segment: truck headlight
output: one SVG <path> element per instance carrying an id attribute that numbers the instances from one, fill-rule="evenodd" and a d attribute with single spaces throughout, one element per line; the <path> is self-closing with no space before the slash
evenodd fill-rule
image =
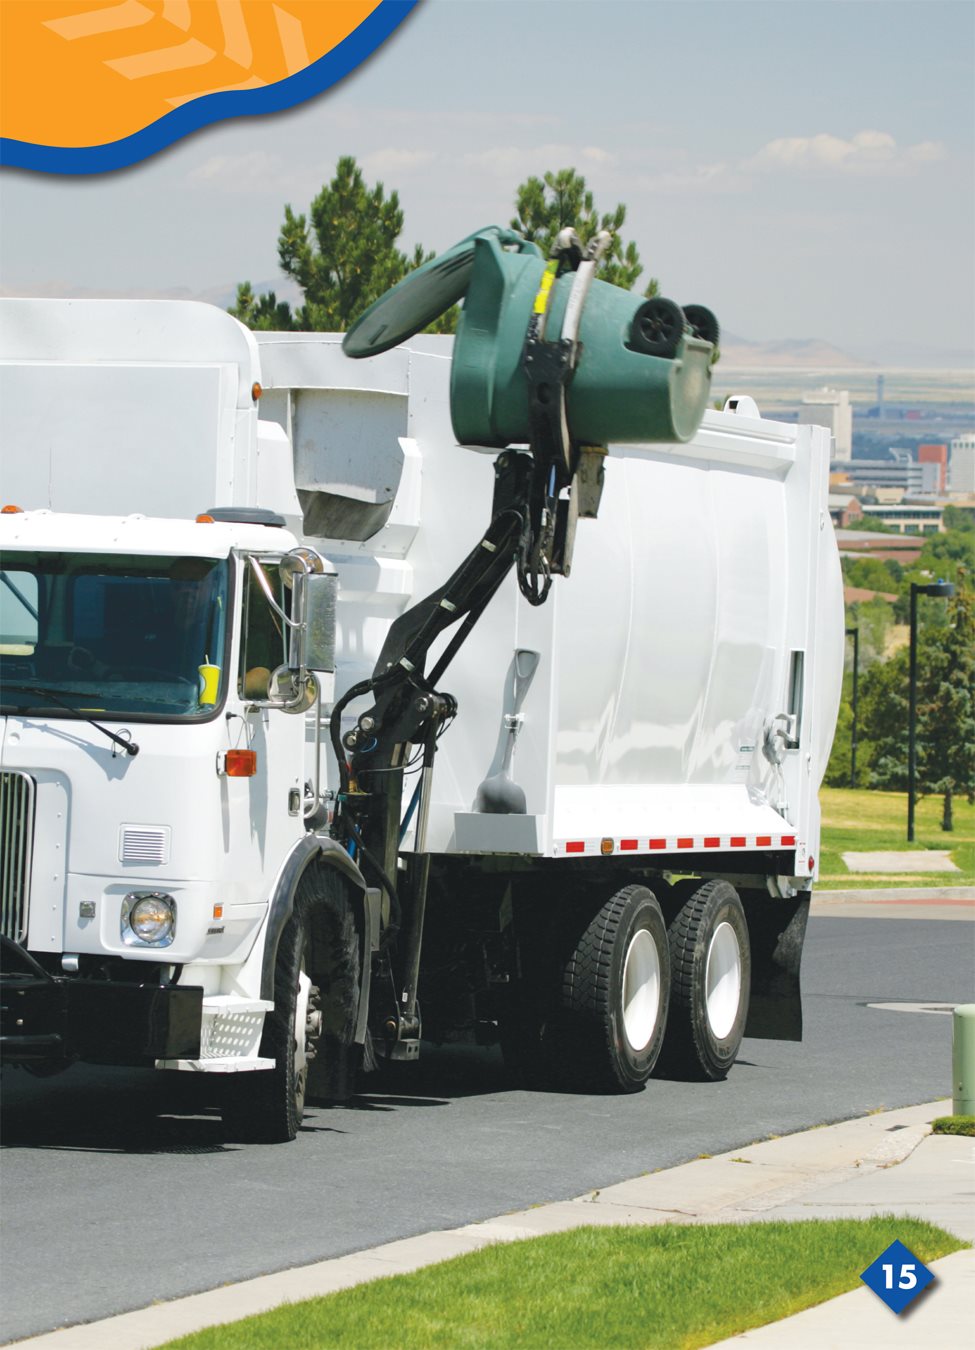
<path id="1" fill-rule="evenodd" d="M 174 939 L 176 922 L 176 903 L 173 897 L 165 893 L 151 892 L 134 892 L 125 896 L 122 906 L 121 919 L 121 936 L 126 945 L 140 945 L 163 947 L 170 945 Z"/>

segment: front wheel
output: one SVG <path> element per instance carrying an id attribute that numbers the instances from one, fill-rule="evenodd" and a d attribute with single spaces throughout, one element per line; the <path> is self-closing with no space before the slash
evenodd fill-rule
<path id="1" fill-rule="evenodd" d="M 751 964 L 748 928 L 742 904 L 734 888 L 727 881 L 716 880 L 689 885 L 682 906 L 673 919 L 669 931 L 672 974 L 671 1002 L 667 1037 L 661 1067 L 676 1077 L 718 1080 L 726 1077 L 738 1054 L 747 1019 L 750 993 Z"/>
<path id="2" fill-rule="evenodd" d="M 646 1083 L 659 1056 L 666 1026 L 670 980 L 670 959 L 664 918 L 655 896 L 645 887 L 634 885 L 624 888 L 605 903 L 580 936 L 564 967 L 561 996 L 563 1016 L 559 1076 L 566 1085 L 587 1091 L 637 1091 Z"/>
<path id="3" fill-rule="evenodd" d="M 352 1043 L 359 994 L 358 945 L 354 921 L 340 882 L 329 870 L 309 869 L 299 884 L 292 915 L 280 937 L 275 968 L 275 1008 L 266 1016 L 260 1054 L 274 1058 L 274 1068 L 232 1075 L 227 1084 L 222 1117 L 228 1135 L 239 1142 L 287 1143 L 295 1138 L 304 1114 L 306 1095 L 348 1096 L 353 1089 L 347 1073 L 338 1072 L 355 1049 Z M 310 1083 L 309 1076 L 317 1071 L 319 1081 Z"/>

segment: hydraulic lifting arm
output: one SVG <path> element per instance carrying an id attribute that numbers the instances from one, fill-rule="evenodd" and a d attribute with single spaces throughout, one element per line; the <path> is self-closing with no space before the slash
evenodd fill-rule
<path id="1" fill-rule="evenodd" d="M 341 778 L 331 833 L 361 854 L 380 879 L 390 899 L 390 936 L 404 920 L 396 883 L 403 802 L 403 781 L 411 747 L 422 747 L 423 764 L 409 912 L 402 937 L 403 955 L 397 1008 L 385 1021 L 392 1054 L 415 1055 L 419 1034 L 416 995 L 429 865 L 425 831 L 436 741 L 457 711 L 455 699 L 437 689 L 443 674 L 515 563 L 521 590 L 532 604 L 544 603 L 554 572 L 568 573 L 578 498 L 572 489 L 581 451 L 571 440 L 566 413 L 566 392 L 579 359 L 578 324 L 597 261 L 610 239 L 602 233 L 585 254 L 574 231 L 563 231 L 543 277 L 526 335 L 523 363 L 530 390 L 530 450 L 503 452 L 496 461 L 492 517 L 482 537 L 445 584 L 403 613 L 391 626 L 371 678 L 352 687 L 335 706 L 329 728 Z M 572 268 L 576 273 L 558 339 L 546 340 L 546 319 L 552 284 L 560 271 Z M 374 700 L 344 737 L 340 734 L 342 713 L 353 700 L 368 695 Z M 454 624 L 457 629 L 429 674 L 425 667 L 433 642 Z"/>

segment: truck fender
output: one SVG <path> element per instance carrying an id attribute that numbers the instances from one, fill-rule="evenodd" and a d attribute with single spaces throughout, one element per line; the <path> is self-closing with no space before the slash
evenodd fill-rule
<path id="1" fill-rule="evenodd" d="M 278 947 L 282 933 L 291 916 L 298 885 L 307 868 L 317 863 L 337 869 L 351 884 L 350 896 L 356 909 L 360 932 L 363 936 L 362 964 L 360 973 L 360 1012 L 355 1040 L 360 1043 L 364 1038 L 365 1019 L 361 1011 L 368 1008 L 371 982 L 371 908 L 368 902 L 367 885 L 356 863 L 338 842 L 326 836 L 310 834 L 300 840 L 289 856 L 280 874 L 270 905 L 266 929 L 261 978 L 261 998 L 273 1002 L 275 996 L 274 983 Z"/>

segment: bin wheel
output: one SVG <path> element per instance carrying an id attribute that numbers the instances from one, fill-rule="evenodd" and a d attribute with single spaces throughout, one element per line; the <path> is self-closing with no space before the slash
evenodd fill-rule
<path id="1" fill-rule="evenodd" d="M 670 959 L 664 919 L 656 897 L 644 886 L 632 885 L 621 890 L 603 905 L 578 939 L 564 967 L 561 994 L 560 1054 L 555 1069 L 561 1084 L 588 1091 L 630 1092 L 639 1090 L 648 1080 L 661 1050 L 667 1018 L 670 978 Z"/>
<path id="2" fill-rule="evenodd" d="M 719 344 L 720 330 L 718 322 L 712 311 L 704 306 L 694 304 L 683 307 L 683 313 L 695 336 L 710 343 L 717 348 Z"/>
<path id="3" fill-rule="evenodd" d="M 675 302 L 662 297 L 655 297 L 642 303 L 635 312 L 631 326 L 629 345 L 635 350 L 644 354 L 670 359 L 675 356 L 685 329 L 685 315 Z"/>
<path id="4" fill-rule="evenodd" d="M 695 882 L 686 888 L 684 902 L 670 924 L 669 933 L 672 978 L 667 1036 L 660 1064 L 661 1070 L 679 1078 L 724 1080 L 738 1055 L 747 1019 L 750 993 L 751 961 L 747 923 L 741 902 L 734 888 L 726 881 L 714 880 L 702 884 Z"/>

